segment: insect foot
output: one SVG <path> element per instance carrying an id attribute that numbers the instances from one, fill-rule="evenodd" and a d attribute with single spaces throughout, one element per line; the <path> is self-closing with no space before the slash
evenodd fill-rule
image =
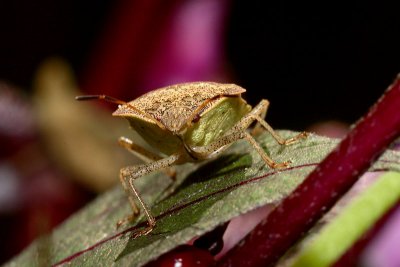
<path id="1" fill-rule="evenodd" d="M 277 141 L 282 145 L 286 145 L 284 146 L 291 145 L 297 143 L 300 139 L 304 139 L 308 137 L 310 133 L 306 132 L 302 132 L 296 136 L 293 137 L 285 140 L 282 142 Z M 271 168 L 276 169 L 281 169 L 289 167 L 292 162 L 290 160 L 281 163 L 271 162 L 268 164 L 268 162 L 266 162 Z"/>
<path id="2" fill-rule="evenodd" d="M 307 132 L 301 132 L 301 133 L 294 137 L 289 139 L 285 140 L 283 144 L 286 145 L 290 145 L 296 143 L 301 139 L 304 139 L 308 137 L 309 135 L 309 133 Z"/>
<path id="3" fill-rule="evenodd" d="M 275 162 L 270 165 L 271 168 L 276 169 L 281 169 L 289 167 L 292 162 L 290 161 L 284 161 L 286 162 L 277 163 Z"/>
<path id="4" fill-rule="evenodd" d="M 146 235 L 153 231 L 154 228 L 156 224 L 155 220 L 151 221 L 153 222 L 149 222 L 149 224 L 145 229 L 136 231 L 132 233 L 131 237 L 135 239 L 136 238 L 141 236 Z"/>

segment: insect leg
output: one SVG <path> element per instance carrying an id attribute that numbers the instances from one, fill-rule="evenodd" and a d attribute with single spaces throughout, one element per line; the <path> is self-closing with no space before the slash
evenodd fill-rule
<path id="1" fill-rule="evenodd" d="M 251 112 L 254 110 L 254 113 L 259 114 L 259 116 L 263 119 L 265 119 L 266 115 L 269 105 L 269 101 L 265 99 L 264 99 L 256 106 L 259 106 L 259 108 L 254 108 Z M 255 126 L 251 131 L 251 135 L 257 135 L 261 133 L 262 131 L 262 125 L 257 121 L 256 125 Z"/>
<path id="2" fill-rule="evenodd" d="M 292 144 L 296 142 L 300 139 L 305 138 L 309 135 L 307 134 L 309 133 L 303 132 L 291 138 L 287 139 L 282 138 L 278 133 L 274 131 L 272 127 L 264 120 L 269 104 L 268 100 L 263 99 L 255 108 L 253 108 L 247 116 L 251 117 L 258 122 L 255 128 L 253 129 L 252 134 L 258 131 L 261 126 L 266 129 L 279 144 L 284 145 L 288 145 Z"/>
<path id="3" fill-rule="evenodd" d="M 267 130 L 280 145 L 290 145 L 297 142 L 300 139 L 306 138 L 308 135 L 308 133 L 306 132 L 302 132 L 299 134 L 291 138 L 285 139 L 281 137 L 278 133 L 274 131 L 272 127 L 264 120 L 260 118 L 261 117 L 255 115 L 254 117 L 257 121 L 261 125 Z"/>
<path id="4" fill-rule="evenodd" d="M 248 141 L 258 153 L 262 158 L 267 165 L 272 168 L 283 168 L 288 166 L 289 162 L 277 163 L 270 158 L 252 136 L 243 129 L 242 130 L 238 129 L 238 131 L 231 132 L 228 134 L 220 138 L 208 145 L 200 147 L 191 147 L 192 151 L 196 154 L 197 157 L 202 158 L 207 158 L 214 157 L 226 148 L 230 144 L 240 139 L 244 139 Z M 245 119 L 249 121 L 255 119 L 249 117 Z"/>
<path id="5" fill-rule="evenodd" d="M 122 174 L 122 172 L 120 172 L 120 181 L 126 194 L 128 197 L 129 203 L 131 207 L 133 213 L 118 221 L 116 225 L 118 229 L 121 225 L 122 225 L 128 222 L 130 222 L 132 221 L 139 215 L 140 211 L 137 205 L 134 200 L 134 197 L 133 197 L 129 188 L 129 186 L 125 178 Z"/>
<path id="6" fill-rule="evenodd" d="M 119 145 L 123 147 L 136 156 L 137 156 L 142 160 L 147 163 L 153 162 L 162 159 L 160 156 L 150 151 L 149 151 L 141 146 L 136 144 L 131 140 L 125 137 L 120 137 L 118 141 Z M 172 166 L 171 167 L 164 170 L 163 171 L 170 177 L 172 181 L 176 181 L 176 173 Z"/>
<path id="7" fill-rule="evenodd" d="M 119 145 L 123 147 L 133 154 L 140 157 L 143 161 L 148 162 L 160 160 L 161 158 L 160 156 L 152 152 L 151 152 L 144 148 L 136 144 L 131 140 L 125 137 L 120 137 L 118 141 Z"/>
<path id="8" fill-rule="evenodd" d="M 245 116 L 226 133 L 225 135 L 206 146 L 200 147 L 192 147 L 191 150 L 194 155 L 199 158 L 208 158 L 214 156 L 219 153 L 228 145 L 240 139 L 244 139 L 248 141 L 258 153 L 269 167 L 274 168 L 280 168 L 288 166 L 289 162 L 277 163 L 270 158 L 251 135 L 245 131 L 255 120 L 268 130 L 274 138 L 282 145 L 288 145 L 293 143 L 299 139 L 307 136 L 306 132 L 292 138 L 285 140 L 270 127 L 260 116 L 265 113 L 268 106 L 268 100 L 262 100 L 258 105 L 254 107 L 252 111 Z"/>
<path id="9" fill-rule="evenodd" d="M 135 237 L 146 234 L 150 233 L 153 229 L 155 225 L 156 221 L 154 217 L 151 213 L 149 209 L 134 185 L 134 180 L 152 172 L 168 167 L 176 163 L 181 157 L 181 153 L 177 153 L 165 158 L 161 159 L 157 161 L 146 164 L 135 166 L 129 166 L 121 169 L 120 174 L 120 179 L 123 186 L 127 195 L 132 208 L 132 214 L 121 220 L 116 224 L 119 226 L 127 222 L 131 222 L 138 214 L 138 209 L 134 201 L 135 197 L 138 200 L 144 211 L 148 222 L 148 226 L 143 230 L 135 233 Z"/>
<path id="10" fill-rule="evenodd" d="M 249 133 L 245 132 L 245 139 L 249 142 L 262 158 L 267 165 L 272 168 L 284 168 L 288 166 L 290 162 L 286 162 L 278 163 L 272 160 L 265 152 L 262 148 L 256 141 Z"/>

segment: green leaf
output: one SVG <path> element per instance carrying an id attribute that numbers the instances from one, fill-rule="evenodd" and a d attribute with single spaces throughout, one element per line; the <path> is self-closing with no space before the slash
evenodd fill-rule
<path id="1" fill-rule="evenodd" d="M 279 162 L 291 160 L 291 167 L 280 170 L 273 170 L 267 167 L 255 151 L 244 141 L 236 142 L 218 159 L 200 164 L 187 164 L 177 167 L 177 182 L 171 186 L 171 180 L 163 173 L 156 173 L 139 179 L 136 183 L 143 198 L 150 206 L 157 220 L 156 228 L 148 235 L 133 239 L 129 235 L 146 224 L 143 217 L 138 218 L 137 224 L 117 230 L 115 223 L 130 212 L 128 202 L 121 187 L 119 186 L 103 194 L 69 219 L 48 236 L 36 241 L 19 256 L 9 263 L 8 266 L 58 265 L 62 263 L 80 266 L 140 266 L 177 246 L 211 230 L 234 217 L 267 203 L 275 203 L 290 193 L 323 158 L 334 148 L 338 141 L 314 135 L 292 146 L 280 146 L 269 134 L 262 134 L 258 139 L 268 154 L 275 160 Z M 400 170 L 400 153 L 388 150 L 372 168 L 379 170 Z M 281 131 L 284 137 L 295 136 L 295 132 Z"/>

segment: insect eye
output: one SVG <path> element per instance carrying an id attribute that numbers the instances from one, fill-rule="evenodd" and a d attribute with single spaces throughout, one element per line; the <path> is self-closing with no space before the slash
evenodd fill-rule
<path id="1" fill-rule="evenodd" d="M 200 115 L 199 114 L 195 114 L 197 115 L 193 118 L 192 122 L 195 123 L 199 121 L 200 119 Z"/>

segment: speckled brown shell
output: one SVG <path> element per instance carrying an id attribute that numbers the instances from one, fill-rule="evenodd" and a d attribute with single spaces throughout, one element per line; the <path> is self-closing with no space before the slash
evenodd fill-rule
<path id="1" fill-rule="evenodd" d="M 205 101 L 216 98 L 219 96 L 235 96 L 245 92 L 245 89 L 235 84 L 224 84 L 212 82 L 194 82 L 190 83 L 183 83 L 161 88 L 147 93 L 128 103 L 140 111 L 148 115 L 149 118 L 147 118 L 127 105 L 122 105 L 112 114 L 115 116 L 130 117 L 134 117 L 151 122 L 151 119 L 154 119 L 162 124 L 168 131 L 175 132 L 182 129 L 184 124 L 194 117 L 194 112 L 198 112 L 198 109 Z"/>

